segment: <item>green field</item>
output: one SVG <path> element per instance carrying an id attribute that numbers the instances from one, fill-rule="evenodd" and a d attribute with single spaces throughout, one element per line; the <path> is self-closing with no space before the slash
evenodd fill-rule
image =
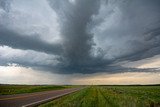
<path id="1" fill-rule="evenodd" d="M 0 95 L 7 95 L 14 94 L 29 93 L 38 92 L 42 91 L 57 90 L 67 88 L 74 87 L 72 86 L 66 86 L 52 85 L 0 85 Z"/>
<path id="2" fill-rule="evenodd" d="M 42 107 L 160 107 L 160 86 L 91 86 L 89 87 L 84 89 L 78 92 L 65 96 L 61 98 L 47 103 L 39 106 Z"/>

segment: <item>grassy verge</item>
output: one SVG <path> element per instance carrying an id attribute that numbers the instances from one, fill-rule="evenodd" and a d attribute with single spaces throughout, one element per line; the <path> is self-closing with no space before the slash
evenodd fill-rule
<path id="1" fill-rule="evenodd" d="M 43 91 L 56 90 L 68 88 L 74 87 L 76 86 L 63 86 L 49 85 L 0 85 L 0 95 L 9 95 L 14 94 L 29 93 L 38 92 Z"/>
<path id="2" fill-rule="evenodd" d="M 78 92 L 65 96 L 61 98 L 47 103 L 39 106 L 42 107 L 83 107 L 159 107 L 160 105 L 160 86 L 91 86 L 88 88 L 86 88 Z"/>

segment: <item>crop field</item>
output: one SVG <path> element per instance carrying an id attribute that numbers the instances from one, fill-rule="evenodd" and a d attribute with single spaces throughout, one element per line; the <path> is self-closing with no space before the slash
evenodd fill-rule
<path id="1" fill-rule="evenodd" d="M 160 107 L 160 86 L 90 86 L 86 88 L 79 91 L 52 101 L 45 104 L 40 105 L 40 107 Z"/>
<path id="2" fill-rule="evenodd" d="M 0 95 L 9 95 L 14 94 L 29 93 L 38 92 L 42 91 L 57 90 L 67 88 L 73 87 L 71 86 L 67 86 L 53 85 L 0 85 Z"/>

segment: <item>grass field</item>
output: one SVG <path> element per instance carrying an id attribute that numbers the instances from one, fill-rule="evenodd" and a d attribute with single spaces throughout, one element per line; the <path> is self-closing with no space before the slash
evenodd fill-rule
<path id="1" fill-rule="evenodd" d="M 44 91 L 55 90 L 67 88 L 74 87 L 72 86 L 63 86 L 49 85 L 0 85 L 0 95 L 4 95 L 17 94 L 26 93 L 30 93 Z"/>
<path id="2" fill-rule="evenodd" d="M 47 103 L 39 106 L 42 107 L 160 107 L 160 86 L 91 86 L 89 87 L 84 89 L 78 92 L 65 96 L 61 98 Z"/>

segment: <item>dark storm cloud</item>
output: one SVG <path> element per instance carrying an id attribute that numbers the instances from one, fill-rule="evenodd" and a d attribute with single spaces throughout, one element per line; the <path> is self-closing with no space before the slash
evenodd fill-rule
<path id="1" fill-rule="evenodd" d="M 115 73 L 119 72 L 132 71 L 147 71 L 146 69 L 126 68 L 115 64 L 122 61 L 133 61 L 140 60 L 154 56 L 160 54 L 160 4 L 159 0 L 151 1 L 153 0 L 136 0 L 132 1 L 122 0 L 77 0 L 73 1 L 65 0 L 48 0 L 48 3 L 52 9 L 56 12 L 60 26 L 60 33 L 62 40 L 61 45 L 57 44 L 53 44 L 45 42 L 38 37 L 38 35 L 26 35 L 20 34 L 14 31 L 0 27 L 0 44 L 9 46 L 9 47 L 27 50 L 27 49 L 42 52 L 49 54 L 58 55 L 56 59 L 59 63 L 55 65 L 50 64 L 50 65 L 34 63 L 34 64 L 18 61 L 13 61 L 13 63 L 18 63 L 19 65 L 28 66 L 38 69 L 40 69 L 62 73 L 85 73 L 106 72 Z M 6 11 L 9 11 L 9 7 L 7 2 L 1 2 L 1 8 Z M 54 58 L 52 61 L 55 62 Z"/>
<path id="2" fill-rule="evenodd" d="M 121 2 L 115 1 L 116 6 L 117 6 L 124 17 L 118 26 L 118 28 L 112 29 L 109 31 L 106 30 L 100 39 L 102 39 L 102 43 L 106 41 L 104 40 L 108 37 L 115 39 L 121 40 L 120 36 L 123 38 L 122 42 L 124 41 L 127 43 L 122 44 L 118 41 L 114 41 L 118 43 L 113 43 L 122 47 L 126 47 L 124 54 L 120 54 L 113 58 L 109 60 L 104 58 L 105 54 L 109 54 L 111 53 L 102 48 L 99 49 L 103 50 L 100 53 L 101 57 L 97 56 L 92 56 L 92 50 L 97 44 L 93 41 L 93 34 L 87 32 L 87 28 L 89 24 L 93 26 L 90 27 L 93 28 L 101 23 L 103 23 L 104 19 L 95 22 L 91 20 L 92 16 L 98 14 L 100 10 L 101 3 L 105 3 L 106 7 L 110 5 L 107 1 L 90 1 L 78 0 L 73 4 L 68 1 L 64 2 L 60 0 L 61 1 L 50 1 L 52 8 L 56 11 L 60 18 L 59 19 L 61 23 L 61 32 L 63 36 L 64 40 L 64 50 L 65 48 L 63 59 L 65 63 L 60 71 L 67 72 L 73 72 L 88 73 L 100 71 L 101 72 L 105 71 L 108 72 L 120 71 L 124 71 L 128 69 L 120 66 L 110 66 L 117 61 L 121 61 L 130 60 L 132 61 L 144 59 L 159 54 L 160 52 L 159 50 L 160 44 L 159 24 L 157 23 L 153 25 L 154 20 L 160 19 L 160 14 L 155 14 L 159 12 L 160 2 L 157 1 L 153 2 L 148 0 L 146 1 L 123 1 Z M 104 45 L 104 47 L 113 49 L 116 53 L 122 53 L 121 48 L 114 50 L 115 46 L 111 46 Z M 114 14 L 116 10 L 109 10 L 108 14 L 104 13 L 105 14 L 110 16 L 110 15 Z M 147 28 L 145 30 L 145 24 L 149 24 Z M 100 36 L 102 35 L 94 35 L 95 36 Z M 153 16 L 147 16 L 151 14 Z M 130 24 L 124 24 L 128 22 Z M 143 25 L 137 25 L 141 23 Z"/>
<path id="3" fill-rule="evenodd" d="M 86 71 L 90 72 L 94 69 L 98 69 L 97 68 L 93 66 L 101 65 L 100 66 L 105 62 L 101 61 L 97 61 L 100 60 L 102 59 L 92 57 L 91 55 L 91 51 L 93 44 L 94 46 L 93 35 L 87 32 L 87 26 L 91 21 L 91 17 L 95 14 L 97 14 L 100 6 L 100 1 L 98 0 L 93 0 L 95 1 L 89 0 L 78 0 L 73 4 L 68 1 L 62 2 L 64 1 L 58 0 L 56 1 L 49 1 L 54 10 L 56 11 L 60 19 L 61 27 L 61 33 L 63 37 L 64 53 L 62 57 L 64 67 L 62 70 L 70 72 L 81 72 L 85 73 Z"/>
<path id="4" fill-rule="evenodd" d="M 135 47 L 137 48 L 132 48 L 130 49 L 135 49 L 134 52 L 123 56 L 118 57 L 117 59 L 122 60 L 126 60 L 135 61 L 147 58 L 152 57 L 156 55 L 160 54 L 160 28 L 158 27 L 153 30 L 152 29 L 147 31 L 147 33 L 145 30 L 145 32 L 141 37 L 145 38 L 144 39 L 140 41 L 136 40 L 138 41 L 134 40 L 130 40 L 130 41 L 129 45 L 130 44 Z"/>
<path id="5" fill-rule="evenodd" d="M 61 33 L 63 37 L 63 43 L 65 51 L 64 56 L 69 63 L 71 64 L 80 65 L 86 62 L 90 56 L 90 52 L 93 44 L 94 44 L 93 39 L 93 35 L 87 33 L 87 25 L 91 20 L 91 16 L 97 13 L 99 8 L 100 3 L 99 2 L 98 0 L 93 1 L 91 0 L 77 0 L 75 4 L 72 4 L 68 1 L 67 0 L 64 2 L 61 0 L 50 1 L 51 5 L 53 5 L 53 8 L 55 8 L 56 11 L 60 18 L 61 28 Z M 54 4 L 55 5 L 57 6 L 54 7 Z"/>
<path id="6" fill-rule="evenodd" d="M 120 4 L 120 6 L 119 6 L 124 16 L 123 18 L 125 19 L 123 22 L 127 21 L 126 22 L 130 24 L 126 25 L 124 24 L 123 28 L 125 28 L 129 31 L 123 31 L 119 36 L 123 37 L 127 37 L 131 38 L 127 41 L 129 43 L 127 43 L 130 49 L 124 51 L 128 51 L 127 54 L 118 57 L 117 59 L 125 60 L 129 60 L 134 61 L 143 59 L 147 58 L 152 57 L 155 55 L 156 55 L 160 54 L 160 1 L 156 0 L 154 2 L 150 0 L 142 0 L 140 1 L 136 0 L 133 2 L 130 1 Z M 124 40 L 126 39 L 124 38 L 123 38 Z"/>
<path id="7" fill-rule="evenodd" d="M 4 46 L 3 45 L 9 46 L 16 49 L 31 50 L 39 51 L 40 52 L 44 52 L 50 54 L 60 54 L 62 52 L 62 48 L 61 45 L 57 44 L 50 44 L 43 41 L 38 37 L 35 35 L 29 36 L 25 35 L 21 35 L 13 31 L 5 29 L 1 28 L 3 29 L 0 28 L 0 45 Z"/>
<path id="8" fill-rule="evenodd" d="M 3 21 L 3 19 L 0 24 L 0 45 L 4 45 L 9 46 L 16 49 L 31 50 L 42 52 L 44 52 L 50 54 L 60 54 L 62 52 L 62 48 L 60 44 L 56 44 L 52 43 L 54 44 L 48 43 L 46 42 L 41 39 L 40 38 L 38 34 L 33 35 L 29 35 L 17 33 L 17 31 L 11 30 L 8 28 L 6 28 L 7 23 L 6 26 Z M 1 17 L 3 18 L 7 18 L 6 19 L 9 17 L 6 17 L 10 10 L 11 10 L 11 6 L 12 0 L 0 0 L 0 8 L 4 10 L 7 13 L 4 15 L 5 14 L 1 15 L 5 17 Z"/>
<path id="9" fill-rule="evenodd" d="M 10 8 L 10 4 L 12 0 L 0 0 L 0 8 L 1 8 L 6 11 L 8 12 Z"/>

